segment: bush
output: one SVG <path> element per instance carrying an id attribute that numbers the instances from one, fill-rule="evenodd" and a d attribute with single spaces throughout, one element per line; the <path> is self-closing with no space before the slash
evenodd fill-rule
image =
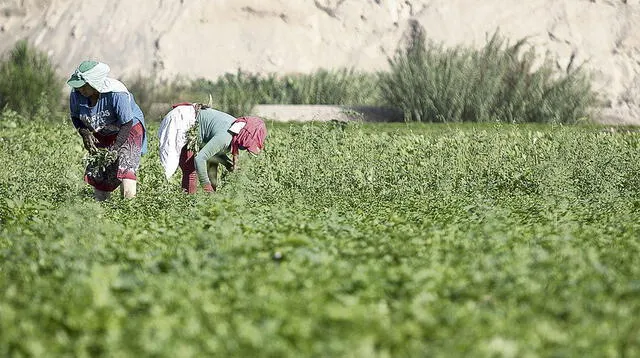
<path id="1" fill-rule="evenodd" d="M 389 60 L 391 68 L 389 72 L 380 74 L 380 84 L 384 100 L 387 104 L 403 110 L 406 121 L 451 122 L 503 122 L 516 123 L 525 122 L 572 123 L 589 116 L 591 106 L 595 100 L 588 77 L 580 67 L 561 73 L 556 73 L 550 61 L 546 60 L 539 66 L 533 49 L 525 50 L 526 38 L 511 45 L 496 32 L 487 42 L 484 48 L 478 50 L 460 47 L 447 49 L 440 45 L 426 42 L 422 31 L 418 28 L 413 34 L 411 43 Z"/>
<path id="2" fill-rule="evenodd" d="M 29 117 L 39 112 L 44 107 L 50 109 L 59 109 L 63 100 L 62 93 L 62 87 L 63 79 L 56 74 L 54 67 L 48 57 L 31 46 L 23 40 L 16 43 L 6 60 L 0 63 L 0 108 L 8 108 Z"/>

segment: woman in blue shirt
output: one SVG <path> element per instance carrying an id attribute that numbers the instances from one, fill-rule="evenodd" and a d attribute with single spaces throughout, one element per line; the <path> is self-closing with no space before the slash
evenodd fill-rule
<path id="1" fill-rule="evenodd" d="M 136 194 L 136 187 L 137 173 L 141 155 L 145 153 L 147 148 L 146 133 L 143 114 L 133 96 L 121 82 L 106 76 L 110 69 L 108 65 L 94 61 L 84 61 L 78 67 L 67 82 L 72 89 L 70 96 L 70 112 L 72 121 L 82 138 L 86 150 L 91 154 L 96 154 L 100 147 L 117 153 L 117 159 L 101 171 L 88 165 L 85 171 L 85 181 L 94 187 L 94 198 L 99 201 L 106 200 L 109 196 L 119 185 L 124 198 L 133 198 Z"/>

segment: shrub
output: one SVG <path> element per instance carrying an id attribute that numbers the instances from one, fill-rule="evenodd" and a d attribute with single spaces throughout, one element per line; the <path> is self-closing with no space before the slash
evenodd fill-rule
<path id="1" fill-rule="evenodd" d="M 511 45 L 496 32 L 480 50 L 460 47 L 446 49 L 440 44 L 426 43 L 423 32 L 418 29 L 413 34 L 411 43 L 389 60 L 391 68 L 389 72 L 379 74 L 381 91 L 385 103 L 403 110 L 406 121 L 453 122 L 486 122 L 493 121 L 514 123 L 525 122 L 570 123 L 589 116 L 591 106 L 595 101 L 595 95 L 591 90 L 589 78 L 581 67 L 561 73 L 555 71 L 550 61 L 546 60 L 540 65 L 533 49 L 525 50 L 526 38 Z"/>
<path id="2" fill-rule="evenodd" d="M 56 74 L 55 69 L 48 57 L 43 53 L 30 46 L 27 41 L 22 40 L 17 42 L 7 58 L 0 63 L 0 108 L 6 107 L 24 115 L 30 116 L 42 111 L 42 107 L 59 109 L 63 100 L 62 93 L 62 87 L 63 79 Z"/>

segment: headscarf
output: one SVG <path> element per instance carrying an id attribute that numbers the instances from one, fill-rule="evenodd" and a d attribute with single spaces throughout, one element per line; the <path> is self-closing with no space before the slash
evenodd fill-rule
<path id="1" fill-rule="evenodd" d="M 110 71 L 110 67 L 106 64 L 94 61 L 83 61 L 73 73 L 67 82 L 71 87 L 76 88 L 82 87 L 86 82 L 100 93 L 115 92 L 129 92 L 125 85 L 121 82 L 115 79 L 107 77 L 107 76 Z"/>
<path id="2" fill-rule="evenodd" d="M 234 123 L 242 122 L 246 123 L 238 133 L 239 134 L 233 136 L 231 144 L 231 150 L 233 155 L 238 154 L 238 152 L 241 147 L 254 154 L 259 154 L 264 147 L 264 142 L 267 135 L 267 130 L 264 122 L 260 117 L 246 116 L 237 118 Z"/>

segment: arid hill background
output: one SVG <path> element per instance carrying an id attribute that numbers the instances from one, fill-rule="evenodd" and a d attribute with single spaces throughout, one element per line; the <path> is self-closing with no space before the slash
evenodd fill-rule
<path id="1" fill-rule="evenodd" d="M 203 77 L 213 79 L 222 74 L 240 69 L 256 73 L 279 72 L 309 72 L 316 69 L 349 67 L 369 71 L 386 69 L 388 59 L 406 38 L 411 21 L 416 20 L 423 26 L 429 39 L 450 46 L 461 45 L 482 46 L 488 36 L 496 30 L 514 41 L 526 37 L 541 55 L 551 56 L 561 71 L 582 64 L 593 74 L 594 85 L 605 101 L 605 108 L 599 117 L 601 122 L 640 124 L 640 0 L 483 0 L 406 0 L 156 0 L 114 1 L 30 0 L 0 0 L 0 54 L 7 53 L 17 40 L 26 38 L 39 49 L 49 54 L 61 74 L 67 76 L 82 59 L 98 59 L 111 65 L 114 77 L 155 74 L 161 78 L 180 76 L 187 78 Z"/>

